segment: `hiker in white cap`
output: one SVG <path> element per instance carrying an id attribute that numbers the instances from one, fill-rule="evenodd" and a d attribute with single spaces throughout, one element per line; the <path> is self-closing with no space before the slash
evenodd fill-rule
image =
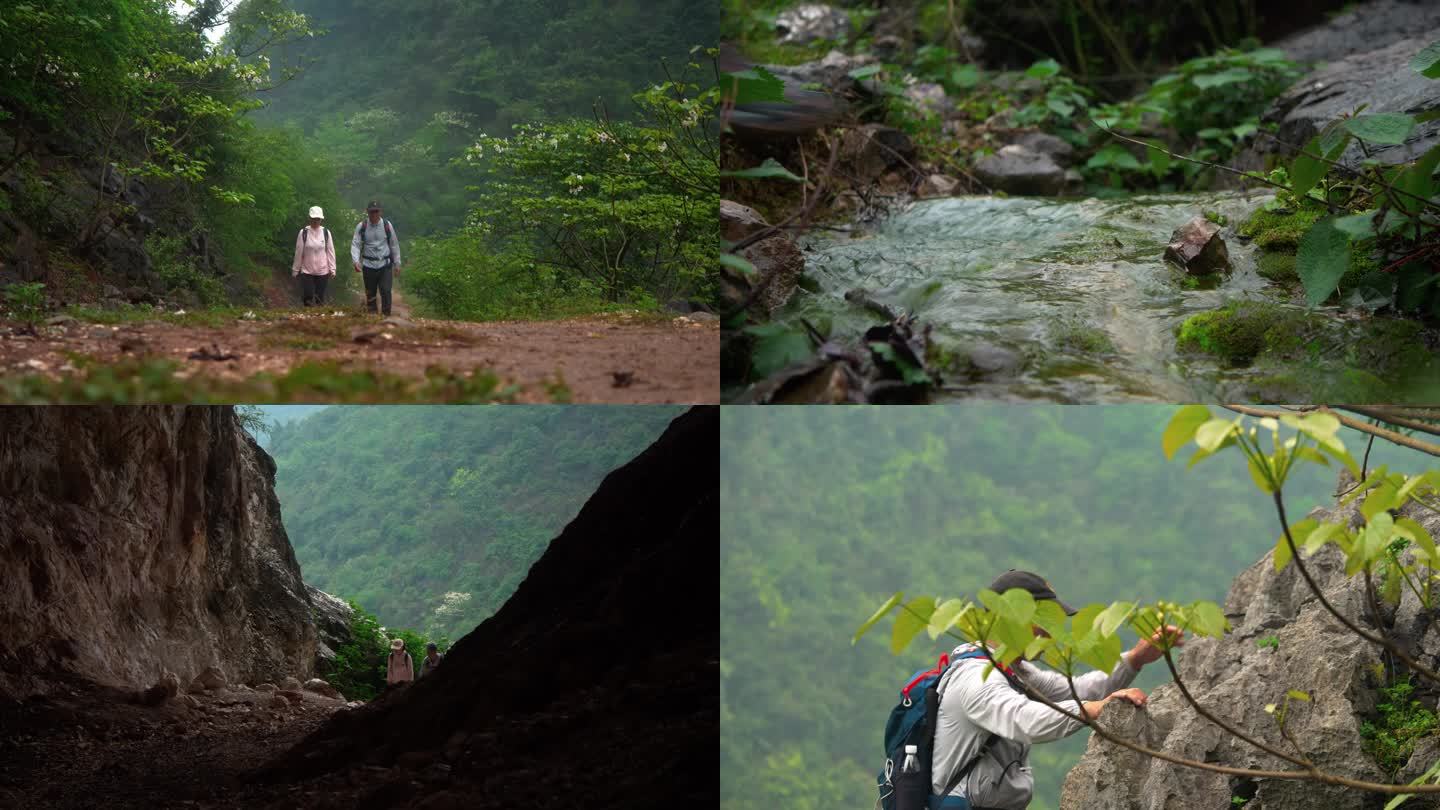
<path id="1" fill-rule="evenodd" d="M 328 280 L 336 274 L 336 261 L 332 236 L 325 226 L 322 208 L 313 205 L 309 210 L 309 224 L 298 233 L 292 269 L 292 277 L 299 277 L 301 282 L 302 298 L 305 307 L 323 305 Z"/>
<path id="2" fill-rule="evenodd" d="M 408 683 L 414 680 L 413 664 L 410 654 L 404 650 L 405 642 L 400 637 L 391 640 L 391 651 L 388 657 L 387 668 L 387 684 Z"/>

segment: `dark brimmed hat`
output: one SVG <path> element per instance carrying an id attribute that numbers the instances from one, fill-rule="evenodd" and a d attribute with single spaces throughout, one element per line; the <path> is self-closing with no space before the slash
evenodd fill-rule
<path id="1" fill-rule="evenodd" d="M 372 199 L 367 206 L 367 211 L 372 210 L 382 210 L 382 204 L 377 200 Z"/>
<path id="2" fill-rule="evenodd" d="M 1038 575 L 1030 572 L 1011 569 L 997 577 L 990 585 L 990 590 L 1000 594 L 1014 588 L 1019 588 L 1028 591 L 1035 600 L 1048 600 L 1056 602 L 1067 615 L 1075 615 L 1077 611 L 1059 599 L 1048 582 Z"/>

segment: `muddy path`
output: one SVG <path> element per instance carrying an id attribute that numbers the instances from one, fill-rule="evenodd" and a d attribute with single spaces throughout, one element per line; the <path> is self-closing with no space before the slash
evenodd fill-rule
<path id="1" fill-rule="evenodd" d="M 719 397 L 719 328 L 713 320 L 638 313 L 616 313 L 546 321 L 500 321 L 480 323 L 412 318 L 403 302 L 396 301 L 392 317 L 383 319 L 348 308 L 243 312 L 230 316 L 189 313 L 107 324 L 84 322 L 62 315 L 32 329 L 16 322 L 0 322 L 0 377 L 39 375 L 54 379 L 81 374 L 98 367 L 161 361 L 175 364 L 174 376 L 239 384 L 260 374 L 280 377 L 305 364 L 323 364 L 345 372 L 367 370 L 412 381 L 423 380 L 431 368 L 457 375 L 493 374 L 516 401 L 598 403 L 715 403 Z M 344 401 L 344 395 L 330 395 L 326 401 Z"/>

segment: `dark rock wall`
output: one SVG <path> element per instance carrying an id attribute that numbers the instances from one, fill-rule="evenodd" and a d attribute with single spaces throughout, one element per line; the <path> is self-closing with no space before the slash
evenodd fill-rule
<path id="1" fill-rule="evenodd" d="M 274 461 L 240 428 L 231 407 L 0 407 L 0 627 L 0 690 L 17 695 L 47 691 L 58 680 L 71 676 L 123 687 L 149 686 L 167 669 L 187 681 L 209 665 L 219 666 L 231 681 L 276 681 L 289 674 L 303 679 L 313 673 L 318 646 L 311 601 L 281 521 L 279 504 L 273 492 Z"/>

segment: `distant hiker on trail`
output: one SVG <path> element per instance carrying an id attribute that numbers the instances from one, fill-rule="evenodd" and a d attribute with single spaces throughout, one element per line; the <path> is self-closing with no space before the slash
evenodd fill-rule
<path id="1" fill-rule="evenodd" d="M 323 226 L 324 219 L 323 210 L 318 206 L 312 206 L 309 210 L 309 224 L 298 232 L 291 277 L 300 277 L 304 307 L 323 305 L 328 280 L 336 275 L 336 260 L 331 233 Z"/>
<path id="2" fill-rule="evenodd" d="M 414 680 L 413 662 L 409 653 L 405 651 L 405 641 L 400 638 L 396 638 L 391 641 L 391 651 L 388 657 L 387 666 L 387 685 L 401 683 L 408 683 Z"/>
<path id="3" fill-rule="evenodd" d="M 1073 677 L 1075 690 L 1083 702 L 1075 703 L 1064 675 L 1043 669 L 1024 659 L 1018 660 L 1012 669 L 997 670 L 984 678 L 989 662 L 978 645 L 966 643 L 956 647 L 950 656 L 950 665 L 941 678 L 930 775 L 931 808 L 939 810 L 1024 810 L 1031 800 L 1034 782 L 1028 759 L 1032 744 L 1061 740 L 1086 726 L 1025 695 L 1020 682 L 1073 714 L 1097 718 L 1108 701 L 1119 699 L 1143 707 L 1148 699 L 1140 689 L 1127 688 L 1142 667 L 1164 657 L 1158 646 L 1163 632 L 1180 645 L 1180 630 L 1170 626 L 1125 652 L 1111 674 L 1096 671 Z M 1034 573 L 1012 570 L 1000 575 L 989 587 L 998 594 L 1017 587 L 1029 592 L 1037 600 L 1052 600 L 1071 616 L 1077 611 L 1060 601 L 1048 582 Z"/>
<path id="4" fill-rule="evenodd" d="M 427 652 L 426 656 L 422 661 L 421 677 L 431 674 L 443 659 L 443 655 L 439 654 L 437 644 L 429 641 L 426 645 Z"/>
<path id="5" fill-rule="evenodd" d="M 381 313 L 386 316 L 391 315 L 392 278 L 400 273 L 401 257 L 398 241 L 391 223 L 382 217 L 382 208 L 379 201 L 371 200 L 367 207 L 367 219 L 361 221 L 356 227 L 352 241 L 351 256 L 355 271 L 363 273 L 368 312 L 376 313 L 376 292 L 380 294 Z"/>

